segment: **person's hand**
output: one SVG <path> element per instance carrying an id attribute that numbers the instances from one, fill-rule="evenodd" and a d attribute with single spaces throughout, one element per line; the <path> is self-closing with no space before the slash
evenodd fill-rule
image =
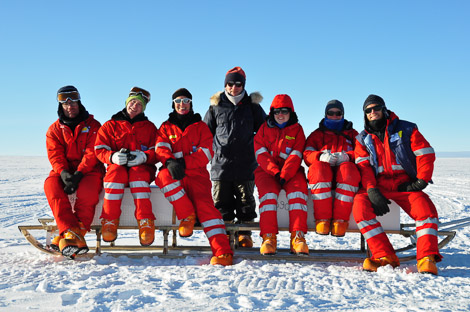
<path id="1" fill-rule="evenodd" d="M 61 179 L 64 184 L 65 185 L 70 184 L 70 179 L 72 178 L 72 174 L 68 171 L 66 170 L 62 170 L 62 172 L 60 174 Z"/>
<path id="2" fill-rule="evenodd" d="M 179 161 L 175 159 L 168 159 L 165 163 L 166 168 L 168 169 L 172 178 L 176 180 L 180 180 L 184 178 L 185 176 L 185 166 Z"/>
<path id="3" fill-rule="evenodd" d="M 78 186 L 80 182 L 83 177 L 83 173 L 79 171 L 76 171 L 68 180 L 69 182 L 64 188 L 65 193 L 67 194 L 71 194 L 75 192 L 78 188 Z"/>
<path id="4" fill-rule="evenodd" d="M 330 166 L 335 166 L 337 161 L 337 156 L 336 154 L 332 154 L 329 152 L 324 152 L 320 155 L 319 159 L 320 161 L 325 162 L 330 164 Z"/>
<path id="5" fill-rule="evenodd" d="M 283 187 L 283 185 L 284 185 L 286 181 L 285 179 L 280 177 L 280 172 L 278 172 L 275 176 L 275 177 L 278 181 L 281 187 Z"/>
<path id="6" fill-rule="evenodd" d="M 130 168 L 131 167 L 139 165 L 145 163 L 147 160 L 147 156 L 143 151 L 139 151 L 139 150 L 137 151 L 131 151 L 130 154 L 131 155 L 136 157 L 129 157 L 132 159 L 127 162 L 127 164 Z"/>
<path id="7" fill-rule="evenodd" d="M 407 182 L 403 183 L 398 186 L 398 191 L 401 192 L 415 192 L 420 191 L 427 187 L 428 183 L 425 181 L 421 179 L 419 179 L 413 182 Z"/>
<path id="8" fill-rule="evenodd" d="M 127 164 L 127 158 L 128 154 L 126 149 L 121 149 L 121 150 L 112 154 L 111 158 L 111 162 L 115 164 L 120 165 L 122 166 Z"/>
<path id="9" fill-rule="evenodd" d="M 375 213 L 377 216 L 381 216 L 387 214 L 390 210 L 387 204 L 391 204 L 390 200 L 389 200 L 382 194 L 378 188 L 371 188 L 367 190 L 368 196 L 370 200 Z"/>
<path id="10" fill-rule="evenodd" d="M 344 162 L 348 162 L 350 159 L 348 154 L 343 151 L 342 152 L 336 153 L 334 154 L 337 155 L 337 159 L 336 164 L 338 166 Z"/>

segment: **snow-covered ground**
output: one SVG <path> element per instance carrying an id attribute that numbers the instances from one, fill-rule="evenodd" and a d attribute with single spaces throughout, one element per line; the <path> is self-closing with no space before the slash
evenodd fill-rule
<path id="1" fill-rule="evenodd" d="M 274 310 L 307 311 L 470 311 L 470 227 L 459 229 L 453 241 L 441 250 L 444 258 L 439 265 L 439 277 L 417 274 L 415 261 L 405 262 L 398 269 L 384 268 L 375 273 L 362 272 L 361 263 L 289 263 L 278 261 L 258 261 L 235 258 L 235 265 L 230 267 L 210 266 L 208 257 L 195 257 L 183 259 L 161 259 L 157 257 L 134 258 L 124 257 L 115 258 L 105 254 L 86 261 L 71 261 L 41 253 L 29 244 L 18 230 L 17 225 L 37 224 L 37 218 L 52 216 L 43 191 L 43 182 L 51 168 L 46 157 L 10 157 L 0 156 L 0 311 L 189 311 Z M 442 158 L 437 160 L 433 182 L 426 190 L 436 205 L 442 222 L 470 217 L 470 158 Z M 356 249 L 358 242 L 357 234 L 349 233 L 343 238 L 321 237 L 310 232 L 307 237 L 310 248 L 345 248 L 349 245 Z M 185 243 L 203 245 L 207 244 L 203 233 L 197 233 Z M 402 238 L 392 235 L 392 244 L 403 244 Z M 287 247 L 287 236 L 280 236 L 280 247 Z M 135 233 L 125 233 L 136 238 Z M 401 216 L 406 223 L 407 216 Z"/>

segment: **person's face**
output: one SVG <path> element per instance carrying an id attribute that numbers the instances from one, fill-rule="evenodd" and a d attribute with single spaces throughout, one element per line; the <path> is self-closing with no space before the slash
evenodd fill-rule
<path id="1" fill-rule="evenodd" d="M 78 101 L 73 101 L 69 99 L 67 99 L 67 100 L 65 103 L 61 104 L 63 109 L 63 111 L 66 117 L 72 119 L 78 116 L 79 112 L 79 106 Z"/>
<path id="2" fill-rule="evenodd" d="M 274 109 L 273 112 L 275 121 L 279 124 L 282 124 L 290 120 L 290 110 L 287 108 L 280 108 L 278 109 Z"/>
<path id="3" fill-rule="evenodd" d="M 242 83 L 238 81 L 234 82 L 235 81 L 230 81 L 226 84 L 225 89 L 230 95 L 235 96 L 239 95 L 243 90 L 243 86 L 244 87 Z"/>
<path id="4" fill-rule="evenodd" d="M 184 115 L 190 112 L 192 100 L 188 98 L 185 96 L 179 96 L 173 100 L 175 109 L 176 112 L 181 115 Z"/>
<path id="5" fill-rule="evenodd" d="M 343 116 L 343 115 L 340 109 L 336 108 L 332 108 L 328 110 L 326 116 L 327 114 L 327 118 L 331 120 L 340 120 Z"/>
<path id="6" fill-rule="evenodd" d="M 365 112 L 366 116 L 369 121 L 378 120 L 382 119 L 383 115 L 383 110 L 382 112 L 383 106 L 376 104 L 371 104 L 366 107 Z"/>
<path id="7" fill-rule="evenodd" d="M 143 109 L 143 106 L 140 100 L 136 99 L 132 99 L 132 100 L 128 102 L 126 110 L 130 118 L 132 119 L 141 113 L 142 113 Z"/>

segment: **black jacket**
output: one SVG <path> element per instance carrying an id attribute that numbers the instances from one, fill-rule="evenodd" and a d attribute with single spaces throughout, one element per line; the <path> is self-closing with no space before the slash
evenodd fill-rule
<path id="1" fill-rule="evenodd" d="M 254 180 L 254 171 L 257 166 L 254 151 L 254 135 L 266 119 L 266 114 L 259 104 L 263 97 L 258 93 L 246 94 L 239 104 L 235 106 L 226 96 L 224 92 L 217 92 L 211 99 L 211 105 L 204 118 L 204 122 L 208 125 L 214 137 L 213 147 L 214 151 L 214 156 L 211 163 L 211 179 L 218 181 L 241 181 Z"/>

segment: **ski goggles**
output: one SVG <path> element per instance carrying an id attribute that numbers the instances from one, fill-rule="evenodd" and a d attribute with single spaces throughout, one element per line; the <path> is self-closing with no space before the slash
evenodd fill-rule
<path id="1" fill-rule="evenodd" d="M 383 108 L 383 106 L 381 105 L 378 105 L 371 107 L 364 110 L 364 111 L 366 114 L 370 114 L 373 111 L 377 112 L 382 110 Z"/>
<path id="2" fill-rule="evenodd" d="M 71 91 L 69 92 L 64 92 L 60 93 L 57 95 L 57 99 L 60 104 L 63 104 L 67 102 L 67 100 L 71 100 L 73 102 L 78 102 L 80 99 L 80 94 L 76 91 Z"/>
<path id="3" fill-rule="evenodd" d="M 243 86 L 243 83 L 239 81 L 230 81 L 228 83 L 227 81 L 227 85 L 230 87 L 234 87 L 233 86 L 239 87 L 238 88 Z"/>
<path id="4" fill-rule="evenodd" d="M 187 98 L 178 98 L 180 99 L 175 99 L 172 101 L 176 104 L 181 104 L 181 103 L 185 104 L 189 104 L 193 101 L 191 99 Z"/>
<path id="5" fill-rule="evenodd" d="M 273 114 L 276 115 L 282 114 L 285 115 L 289 114 L 291 110 L 288 108 L 276 108 L 278 109 L 273 109 Z"/>
<path id="6" fill-rule="evenodd" d="M 134 87 L 130 90 L 129 94 L 129 98 L 130 96 L 134 96 L 141 95 L 147 102 L 147 104 L 150 100 L 150 93 L 146 90 L 138 87 Z"/>
<path id="7" fill-rule="evenodd" d="M 327 111 L 327 116 L 341 116 L 344 114 L 340 111 Z"/>

